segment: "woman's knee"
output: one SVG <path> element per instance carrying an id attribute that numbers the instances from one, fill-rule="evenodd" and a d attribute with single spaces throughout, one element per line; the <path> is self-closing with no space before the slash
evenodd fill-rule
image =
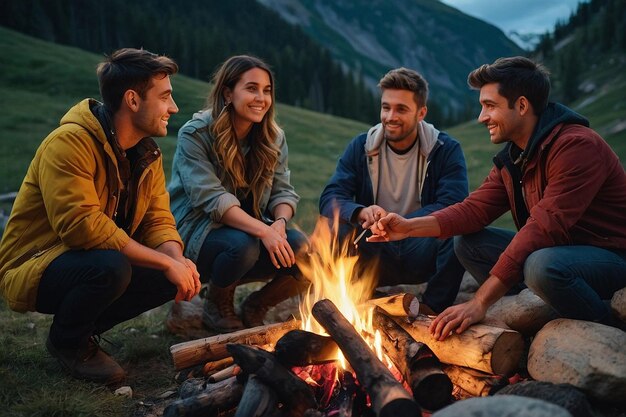
<path id="1" fill-rule="evenodd" d="M 306 236 L 301 232 L 297 230 L 293 229 L 288 229 L 286 232 L 287 236 L 287 240 L 293 251 L 297 256 L 299 253 L 308 252 L 308 240 Z"/>

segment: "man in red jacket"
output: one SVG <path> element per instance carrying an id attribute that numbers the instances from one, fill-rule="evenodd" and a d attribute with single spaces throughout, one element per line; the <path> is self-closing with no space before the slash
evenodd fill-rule
<path id="1" fill-rule="evenodd" d="M 492 144 L 506 144 L 494 159 L 494 166 L 482 185 L 462 202 L 420 218 L 406 219 L 391 213 L 372 227 L 374 235 L 368 241 L 386 241 L 414 237 L 434 236 L 444 238 L 455 235 L 455 251 L 462 264 L 482 284 L 472 301 L 447 308 L 434 320 L 430 330 L 440 341 L 453 331 L 461 333 L 470 325 L 483 319 L 488 308 L 521 281 L 564 317 L 613 324 L 613 319 L 605 300 L 610 299 L 614 292 L 626 286 L 626 174 L 617 156 L 600 136 L 590 128 L 587 120 L 563 105 L 548 102 L 550 84 L 548 72 L 540 65 L 524 57 L 499 58 L 493 64 L 483 65 L 469 74 L 467 83 L 480 91 L 481 112 L 478 120 L 488 128 Z M 510 209 L 518 229 L 517 233 L 486 226 Z"/>

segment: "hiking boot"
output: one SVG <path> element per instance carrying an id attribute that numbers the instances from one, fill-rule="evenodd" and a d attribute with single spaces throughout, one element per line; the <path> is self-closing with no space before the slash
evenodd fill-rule
<path id="1" fill-rule="evenodd" d="M 307 280 L 298 280 L 290 275 L 284 275 L 276 277 L 259 290 L 251 293 L 244 301 L 241 306 L 241 313 L 243 324 L 247 327 L 253 327 L 265 325 L 263 319 L 270 308 L 289 298 L 293 297 L 305 291 L 309 284 Z"/>
<path id="2" fill-rule="evenodd" d="M 81 346 L 77 348 L 58 348 L 53 345 L 49 336 L 46 342 L 46 348 L 51 355 L 56 358 L 63 369 L 76 378 L 103 384 L 110 385 L 123 381 L 126 377 L 126 373 L 120 365 L 106 353 L 102 350 L 93 336 L 92 336 Z"/>
<path id="3" fill-rule="evenodd" d="M 227 333 L 243 329 L 243 323 L 236 314 L 234 308 L 234 294 L 236 286 L 235 284 L 225 288 L 222 288 L 209 283 L 204 305 L 203 310 L 202 321 L 205 326 L 210 329 L 215 330 L 221 333 Z"/>

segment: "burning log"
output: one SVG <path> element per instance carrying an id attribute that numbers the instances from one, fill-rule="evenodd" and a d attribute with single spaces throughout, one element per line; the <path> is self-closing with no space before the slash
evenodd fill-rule
<path id="1" fill-rule="evenodd" d="M 387 368 L 378 358 L 353 327 L 330 300 L 320 300 L 313 306 L 312 314 L 338 344 L 344 355 L 355 371 L 359 381 L 370 395 L 374 411 L 378 417 L 397 416 L 421 416 L 421 410 L 409 394 L 393 376 Z"/>
<path id="2" fill-rule="evenodd" d="M 475 397 L 492 395 L 500 389 L 508 384 L 508 380 L 502 376 L 488 374 L 472 369 L 456 366 L 445 366 L 444 371 L 449 377 L 453 384 L 459 387 L 470 394 Z"/>
<path id="3" fill-rule="evenodd" d="M 310 408 L 317 408 L 317 403 L 313 395 L 311 388 L 301 379 L 278 362 L 274 355 L 261 349 L 257 349 L 249 346 L 238 344 L 227 344 L 228 351 L 244 372 L 257 375 L 261 380 L 275 391 L 280 399 L 288 408 L 291 416 L 298 417 L 303 416 L 305 411 Z"/>
<path id="4" fill-rule="evenodd" d="M 277 342 L 275 347 L 274 354 L 279 362 L 285 366 L 289 367 L 298 366 L 304 366 L 312 364 L 318 364 L 338 359 L 338 347 L 336 343 L 332 338 L 301 330 L 291 330 L 281 337 Z"/>
<path id="5" fill-rule="evenodd" d="M 279 415 L 276 393 L 264 383 L 255 375 L 250 375 L 247 380 L 243 394 L 234 417 L 270 417 Z"/>
<path id="6" fill-rule="evenodd" d="M 208 377 L 230 366 L 234 363 L 233 359 L 230 357 L 214 361 L 210 361 L 206 363 L 203 367 L 202 371 L 204 375 Z"/>
<path id="7" fill-rule="evenodd" d="M 399 370 L 413 392 L 413 397 L 419 405 L 431 411 L 436 411 L 450 403 L 452 394 L 452 382 L 442 369 L 442 365 L 437 358 L 425 344 L 416 341 L 403 329 L 397 323 L 377 309 L 374 313 L 374 325 L 384 336 L 382 340 L 382 346 L 385 353 Z"/>
<path id="8" fill-rule="evenodd" d="M 372 304 L 381 308 L 390 316 L 401 317 L 408 317 L 411 321 L 419 315 L 419 302 L 417 298 L 414 294 L 405 293 L 403 294 L 398 294 L 386 297 L 378 298 L 369 300 L 367 304 Z"/>
<path id="9" fill-rule="evenodd" d="M 164 417 L 199 417 L 211 415 L 217 415 L 221 412 L 230 410 L 236 407 L 240 400 L 243 394 L 243 387 L 236 379 L 236 377 L 232 377 L 211 389 L 198 395 L 175 401 L 166 407 L 163 414 Z"/>
<path id="10" fill-rule="evenodd" d="M 443 363 L 467 367 L 485 372 L 489 374 L 510 375 L 516 370 L 524 348 L 523 336 L 517 332 L 481 324 L 472 325 L 467 330 L 460 334 L 453 333 L 442 341 L 435 340 L 430 333 L 429 329 L 432 319 L 421 314 L 413 323 L 395 319 L 396 322 L 416 340 L 426 344 Z"/>
<path id="11" fill-rule="evenodd" d="M 212 361 L 226 358 L 230 356 L 226 348 L 227 343 L 235 343 L 251 345 L 272 345 L 287 332 L 300 327 L 300 321 L 296 320 L 292 320 L 287 322 L 260 326 L 226 334 L 221 334 L 206 338 L 180 343 L 170 347 L 170 351 L 173 359 L 174 365 L 177 370 L 190 367 L 197 364 L 208 361 Z"/>

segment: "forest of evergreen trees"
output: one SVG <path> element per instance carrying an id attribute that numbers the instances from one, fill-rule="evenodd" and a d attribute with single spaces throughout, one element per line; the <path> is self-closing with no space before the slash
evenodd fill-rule
<path id="1" fill-rule="evenodd" d="M 544 34 L 534 53 L 544 61 L 550 63 L 553 74 L 556 81 L 555 89 L 559 99 L 568 104 L 579 98 L 582 92 L 579 88 L 582 74 L 600 57 L 612 54 L 626 54 L 626 0 L 592 0 L 588 2 L 579 3 L 576 12 L 572 14 L 566 22 L 557 22 L 554 31 Z"/>
<path id="2" fill-rule="evenodd" d="M 98 53 L 109 53 L 121 47 L 141 47 L 160 54 L 165 54 L 175 59 L 179 65 L 182 73 L 198 79 L 208 80 L 219 64 L 233 54 L 250 54 L 260 57 L 270 64 L 276 74 L 276 97 L 281 102 L 372 123 L 378 119 L 378 98 L 365 86 L 362 79 L 344 70 L 332 60 L 329 52 L 315 43 L 298 28 L 283 21 L 272 11 L 251 0 L 214 1 L 210 0 L 24 0 L 18 1 L 0 0 L 0 24 L 7 27 L 50 41 L 73 46 Z"/>

